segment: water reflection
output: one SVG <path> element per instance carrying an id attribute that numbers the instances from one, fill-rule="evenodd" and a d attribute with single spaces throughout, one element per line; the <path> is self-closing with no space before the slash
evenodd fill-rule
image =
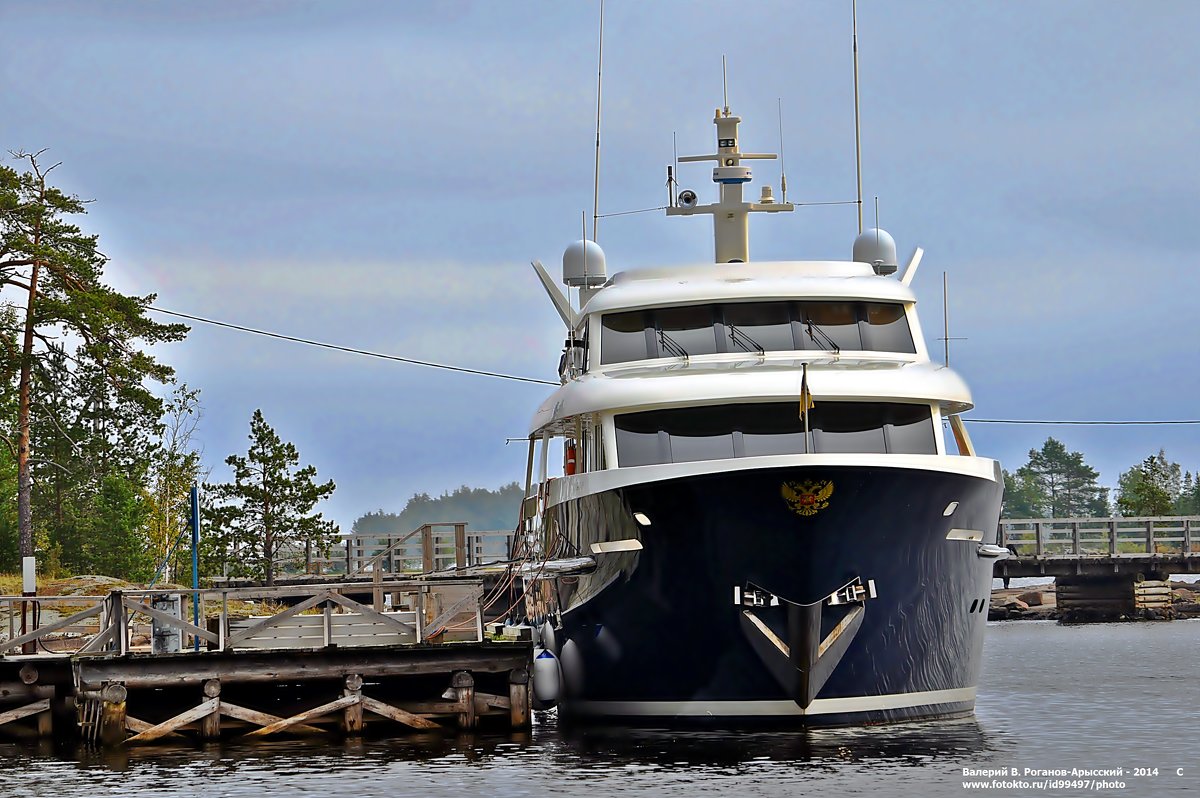
<path id="1" fill-rule="evenodd" d="M 740 731 L 734 730 L 687 730 L 626 728 L 584 729 L 565 728 L 557 735 L 565 758 L 574 762 L 611 762 L 615 760 L 653 765 L 664 768 L 731 767 L 750 762 L 800 762 L 818 764 L 866 763 L 876 760 L 919 762 L 934 758 L 970 756 L 987 752 L 989 748 L 982 727 L 974 718 L 916 724 L 837 729 Z"/>

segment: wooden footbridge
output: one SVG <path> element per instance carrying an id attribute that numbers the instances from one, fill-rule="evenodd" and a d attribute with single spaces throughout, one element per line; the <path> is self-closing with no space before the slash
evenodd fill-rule
<path id="1" fill-rule="evenodd" d="M 432 733 L 493 723 L 519 728 L 529 725 L 531 643 L 508 638 L 491 639 L 484 631 L 484 585 L 478 578 L 400 579 L 372 579 L 368 604 L 349 597 L 365 590 L 361 582 L 197 590 L 114 590 L 103 596 L 0 597 L 0 613 L 7 613 L 8 636 L 0 642 L 0 734 L 20 737 L 55 736 L 111 745 L 144 743 L 167 739 L 265 738 L 281 734 L 358 734 L 375 726 Z M 199 605 L 190 622 L 185 611 Z"/>
<path id="2" fill-rule="evenodd" d="M 1118 617 L 1173 618 L 1168 576 L 1181 573 L 1200 573 L 1200 516 L 1152 517 L 1005 519 L 1000 522 L 999 540 L 1012 554 L 996 563 L 994 575 L 1006 581 L 1014 577 L 1054 576 L 1058 606 L 1066 620 L 1106 620 Z"/>
<path id="3" fill-rule="evenodd" d="M 1169 517 L 1002 519 L 999 528 L 999 543 L 1010 550 L 1012 556 L 996 563 L 996 577 L 1077 576 L 1103 576 L 1140 573 L 1145 576 L 1200 572 L 1200 516 Z"/>

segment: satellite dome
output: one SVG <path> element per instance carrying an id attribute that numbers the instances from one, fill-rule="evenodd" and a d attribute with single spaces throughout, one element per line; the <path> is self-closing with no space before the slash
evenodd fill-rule
<path id="1" fill-rule="evenodd" d="M 853 261 L 870 264 L 878 275 L 890 275 L 897 271 L 896 245 L 891 235 L 879 228 L 871 228 L 860 233 L 856 238 L 853 245 Z"/>
<path id="2" fill-rule="evenodd" d="M 568 246 L 562 257 L 563 281 L 566 286 L 589 288 L 603 285 L 606 281 L 606 265 L 604 252 L 596 242 L 584 239 L 574 242 Z"/>

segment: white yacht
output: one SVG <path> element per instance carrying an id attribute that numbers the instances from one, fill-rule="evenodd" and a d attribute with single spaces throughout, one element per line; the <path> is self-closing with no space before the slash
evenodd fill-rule
<path id="1" fill-rule="evenodd" d="M 712 161 L 718 201 L 703 206 L 694 192 L 672 189 L 667 216 L 712 215 L 716 262 L 606 274 L 605 257 L 594 241 L 576 242 L 565 253 L 563 283 L 579 289 L 578 310 L 538 263 L 534 266 L 568 328 L 558 387 L 539 407 L 532 422 L 522 521 L 526 620 L 541 631 L 534 690 L 544 704 L 557 702 L 563 719 L 772 721 L 798 725 L 835 725 L 963 715 L 973 711 L 992 576 L 1003 482 L 997 462 L 976 456 L 958 415 L 973 407 L 969 390 L 957 373 L 930 360 L 910 288 L 922 251 L 899 271 L 891 236 L 879 229 L 859 234 L 850 261 L 752 261 L 749 254 L 748 215 L 793 211 L 766 186 L 755 203 L 742 198 L 753 177 L 746 161 L 776 157 L 739 151 L 737 118 L 725 107 L 715 113 L 717 152 L 681 161 Z"/>

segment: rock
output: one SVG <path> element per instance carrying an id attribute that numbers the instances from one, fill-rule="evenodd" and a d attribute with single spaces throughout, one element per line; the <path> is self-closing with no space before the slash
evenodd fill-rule
<path id="1" fill-rule="evenodd" d="M 1031 591 L 1017 595 L 1016 599 L 1023 602 L 1030 607 L 1043 605 L 1043 594 L 1039 591 Z"/>
<path id="2" fill-rule="evenodd" d="M 1007 609 L 1026 610 L 1028 610 L 1030 605 L 1019 598 L 1017 598 L 1010 601 L 1005 605 Z"/>
<path id="3" fill-rule="evenodd" d="M 1196 600 L 1196 594 L 1187 589 L 1179 589 L 1172 591 L 1172 600 L 1176 603 L 1194 603 Z"/>

